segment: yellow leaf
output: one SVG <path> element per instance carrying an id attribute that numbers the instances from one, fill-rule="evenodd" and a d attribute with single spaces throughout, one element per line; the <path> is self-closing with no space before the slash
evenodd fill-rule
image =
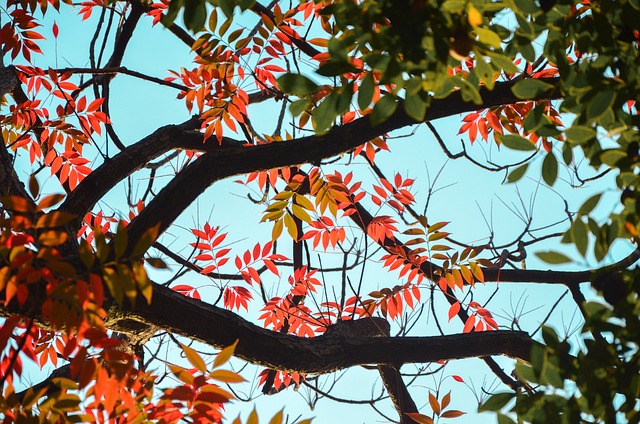
<path id="1" fill-rule="evenodd" d="M 41 200 L 38 204 L 37 210 L 40 211 L 53 206 L 57 204 L 65 198 L 65 194 L 53 194 L 45 197 Z"/>
<path id="2" fill-rule="evenodd" d="M 304 196 L 300 195 L 296 195 L 295 198 L 295 202 L 304 208 L 310 211 L 315 211 L 315 209 L 311 201 Z"/>
<path id="3" fill-rule="evenodd" d="M 250 414 L 246 422 L 246 424 L 259 424 L 257 412 L 256 413 L 255 407 L 254 409 Z"/>
<path id="4" fill-rule="evenodd" d="M 476 27 L 482 24 L 483 20 L 482 14 L 472 5 L 470 3 L 467 12 L 469 24 L 473 27 Z"/>
<path id="5" fill-rule="evenodd" d="M 51 230 L 47 230 L 39 235 L 38 239 L 38 243 L 39 243 L 45 246 L 57 246 L 63 244 L 68 238 L 68 234 L 62 231 Z"/>
<path id="6" fill-rule="evenodd" d="M 227 383 L 237 383 L 242 382 L 246 380 L 238 374 L 232 371 L 226 370 L 215 370 L 208 375 L 213 379 Z"/>
<path id="7" fill-rule="evenodd" d="M 280 236 L 282 232 L 283 228 L 283 220 L 281 219 L 276 221 L 272 230 L 272 241 L 273 241 L 277 240 Z"/>
<path id="8" fill-rule="evenodd" d="M 292 211 L 295 216 L 301 220 L 308 223 L 312 221 L 312 220 L 308 213 L 301 207 L 295 204 L 292 204 Z"/>
<path id="9" fill-rule="evenodd" d="M 287 229 L 293 240 L 297 240 L 298 235 L 297 232 L 297 227 L 295 222 L 291 215 L 287 214 L 284 217 L 284 223 L 287 228 Z"/>
<path id="10" fill-rule="evenodd" d="M 283 416 L 283 412 L 281 409 L 269 422 L 269 424 L 282 424 Z"/>
<path id="11" fill-rule="evenodd" d="M 187 358 L 192 365 L 200 372 L 205 373 L 206 371 L 206 365 L 204 361 L 196 351 L 188 346 L 182 344 L 182 348 Z"/>
<path id="12" fill-rule="evenodd" d="M 168 364 L 168 366 L 173 374 L 181 381 L 189 385 L 193 384 L 195 377 L 190 373 L 182 367 L 176 365 Z"/>
<path id="13" fill-rule="evenodd" d="M 36 223 L 35 228 L 50 228 L 55 227 L 62 226 L 66 224 L 76 217 L 76 215 L 70 213 L 59 211 L 54 211 L 41 216 Z"/>
<path id="14" fill-rule="evenodd" d="M 151 301 L 153 289 L 151 283 L 145 270 L 143 265 L 139 263 L 133 263 L 132 266 L 133 271 L 138 288 L 143 296 L 146 300 L 147 304 L 151 304 Z"/>
<path id="15" fill-rule="evenodd" d="M 231 345 L 226 347 L 222 350 L 220 352 L 216 357 L 213 364 L 214 369 L 226 363 L 230 359 L 233 354 L 238 343 L 238 339 Z"/>

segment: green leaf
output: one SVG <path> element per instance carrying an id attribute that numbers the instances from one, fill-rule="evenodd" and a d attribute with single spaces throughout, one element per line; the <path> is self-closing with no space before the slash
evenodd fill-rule
<path id="1" fill-rule="evenodd" d="M 204 27 L 206 19 L 207 19 L 206 4 L 204 1 L 196 0 L 185 0 L 184 14 L 183 18 L 184 22 L 188 29 L 192 30 L 194 32 L 198 32 Z"/>
<path id="2" fill-rule="evenodd" d="M 597 205 L 602 195 L 602 192 L 591 197 L 579 208 L 578 213 L 580 215 L 586 215 L 590 213 Z"/>
<path id="3" fill-rule="evenodd" d="M 479 406 L 478 410 L 479 412 L 490 411 L 498 411 L 502 408 L 515 397 L 515 393 L 506 392 L 508 393 L 498 393 L 493 395 L 489 398 L 483 404 Z"/>
<path id="4" fill-rule="evenodd" d="M 614 166 L 623 158 L 627 157 L 627 153 L 623 151 L 616 149 L 609 149 L 604 151 L 600 154 L 600 158 L 602 162 L 610 166 Z"/>
<path id="5" fill-rule="evenodd" d="M 359 88 L 358 93 L 358 105 L 361 111 L 368 108 L 373 98 L 375 86 L 375 84 L 372 73 L 368 73 L 363 79 Z"/>
<path id="6" fill-rule="evenodd" d="M 289 109 L 291 113 L 294 117 L 296 117 L 303 113 L 307 109 L 310 104 L 310 103 L 309 99 L 303 98 L 305 99 L 300 99 L 291 103 Z"/>
<path id="7" fill-rule="evenodd" d="M 604 115 L 613 104 L 615 100 L 616 96 L 616 91 L 609 89 L 598 91 L 591 100 L 588 105 L 587 112 L 587 117 L 592 120 L 594 120 Z"/>
<path id="8" fill-rule="evenodd" d="M 527 170 L 529 165 L 528 163 L 523 164 L 525 165 L 520 166 L 509 173 L 507 180 L 509 183 L 513 183 L 519 180 L 523 177 Z"/>
<path id="9" fill-rule="evenodd" d="M 580 145 L 585 144 L 596 136 L 596 130 L 590 127 L 578 125 L 573 125 L 564 131 L 567 139 L 570 143 Z"/>
<path id="10" fill-rule="evenodd" d="M 582 256 L 585 257 L 588 245 L 588 237 L 587 226 L 582 220 L 578 219 L 574 221 L 574 222 L 570 230 L 572 240 L 576 246 L 576 247 Z"/>
<path id="11" fill-rule="evenodd" d="M 544 180 L 549 186 L 553 186 L 554 183 L 557 178 L 558 172 L 558 164 L 553 152 L 548 152 L 543 162 L 542 169 L 542 176 Z"/>
<path id="12" fill-rule="evenodd" d="M 550 264 L 560 264 L 569 263 L 573 260 L 563 254 L 559 252 L 553 251 L 549 251 L 545 252 L 536 252 L 536 256 L 543 261 Z"/>
<path id="13" fill-rule="evenodd" d="M 407 94 L 404 103 L 404 108 L 406 112 L 410 117 L 419 122 L 422 122 L 426 113 L 427 107 L 427 102 L 421 97 L 422 91 L 414 94 Z"/>
<path id="14" fill-rule="evenodd" d="M 506 415 L 502 414 L 498 414 L 497 416 L 497 420 L 498 424 L 517 424 L 511 418 Z"/>
<path id="15" fill-rule="evenodd" d="M 391 116 L 395 111 L 397 107 L 397 103 L 395 98 L 391 95 L 385 95 L 376 103 L 372 111 L 371 116 L 371 121 L 374 126 L 379 125 Z"/>
<path id="16" fill-rule="evenodd" d="M 528 140 L 519 135 L 511 134 L 509 135 L 504 135 L 499 137 L 499 141 L 507 147 L 514 150 L 529 151 L 536 150 L 536 146 Z"/>
<path id="17" fill-rule="evenodd" d="M 507 73 L 514 74 L 520 72 L 519 68 L 514 64 L 512 59 L 505 55 L 494 52 L 487 52 L 486 54 L 488 55 L 494 65 L 503 70 Z"/>
<path id="18" fill-rule="evenodd" d="M 281 90 L 289 94 L 292 94 L 298 96 L 305 96 L 314 92 L 317 91 L 318 87 L 316 83 L 304 76 L 299 74 L 293 74 L 289 73 L 281 76 L 276 80 Z"/>
<path id="19" fill-rule="evenodd" d="M 475 66 L 473 72 L 477 74 L 477 76 L 485 85 L 489 90 L 493 90 L 495 82 L 493 76 L 493 69 L 490 65 L 485 62 L 484 58 L 480 57 L 475 60 Z"/>
<path id="20" fill-rule="evenodd" d="M 513 86 L 512 91 L 517 98 L 522 99 L 533 99 L 544 93 L 553 89 L 553 85 L 552 85 L 540 80 L 532 78 L 528 78 L 520 81 Z"/>
<path id="21" fill-rule="evenodd" d="M 313 111 L 312 119 L 314 127 L 317 132 L 322 132 L 330 128 L 333 124 L 338 114 L 336 109 L 337 105 L 337 95 L 332 93 L 317 107 Z"/>
<path id="22" fill-rule="evenodd" d="M 488 29 L 481 27 L 475 27 L 474 30 L 478 36 L 479 41 L 496 49 L 500 48 L 501 42 L 502 41 L 499 35 L 492 31 Z"/>

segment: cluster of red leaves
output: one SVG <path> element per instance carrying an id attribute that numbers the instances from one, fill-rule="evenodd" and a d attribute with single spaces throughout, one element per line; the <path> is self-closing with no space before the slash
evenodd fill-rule
<path id="1" fill-rule="evenodd" d="M 331 218 L 325 216 L 321 216 L 316 220 L 308 223 L 313 228 L 306 231 L 300 240 L 308 240 L 313 239 L 312 245 L 314 249 L 321 243 L 325 252 L 331 244 L 331 248 L 335 248 L 338 243 L 342 243 L 346 238 L 346 233 L 344 227 L 337 226 Z"/>
<path id="2" fill-rule="evenodd" d="M 50 110 L 40 106 L 40 100 L 29 100 L 10 107 L 10 116 L 0 116 L 2 123 L 10 127 L 7 133 L 8 142 L 13 149 L 28 148 L 31 163 L 42 157 L 42 151 L 46 152 L 45 165 L 49 166 L 52 174 L 56 174 L 62 184 L 67 184 L 72 191 L 82 179 L 91 172 L 87 159 L 81 156 L 83 145 L 89 143 L 93 134 L 102 134 L 101 125 L 111 122 L 105 113 L 100 110 L 104 100 L 99 98 L 89 102 L 85 96 L 73 98 L 70 93 L 78 89 L 77 85 L 69 81 L 71 73 L 67 72 L 60 74 L 52 69 L 45 70 L 30 66 L 18 66 L 20 81 L 28 87 L 28 92 L 35 96 L 43 89 L 63 102 L 56 107 L 54 116 L 50 118 Z M 59 145 L 64 146 L 62 154 L 54 148 Z M 77 121 L 77 126 L 68 121 L 70 117 Z"/>
<path id="3" fill-rule="evenodd" d="M 414 308 L 414 298 L 417 305 L 420 301 L 420 290 L 418 285 L 407 282 L 403 285 L 397 285 L 390 289 L 384 288 L 378 291 L 374 291 L 368 294 L 374 299 L 363 300 L 362 304 L 365 309 L 371 313 L 375 310 L 379 310 L 384 317 L 388 317 L 393 320 L 401 314 L 405 304 L 412 309 Z"/>
<path id="4" fill-rule="evenodd" d="M 203 261 L 212 262 L 200 270 L 201 274 L 209 274 L 226 263 L 230 259 L 226 255 L 230 252 L 231 248 L 226 248 L 218 249 L 218 246 L 227 238 L 227 233 L 219 233 L 219 227 L 212 227 L 207 221 L 201 230 L 192 228 L 191 232 L 198 238 L 197 242 L 191 243 L 191 245 L 202 252 L 195 257 L 195 261 Z"/>
<path id="5" fill-rule="evenodd" d="M 277 393 L 278 392 L 284 390 L 292 384 L 295 383 L 296 387 L 300 385 L 305 378 L 305 374 L 294 373 L 290 373 L 279 371 L 277 371 L 274 378 L 273 387 Z M 271 370 L 265 369 L 258 375 L 259 379 L 258 385 L 261 386 L 265 383 Z"/>
<path id="6" fill-rule="evenodd" d="M 414 197 L 408 189 L 413 184 L 414 180 L 412 179 L 403 179 L 401 175 L 397 173 L 394 178 L 393 184 L 388 181 L 384 178 L 380 178 L 380 186 L 374 184 L 373 187 L 376 194 L 371 194 L 371 198 L 374 204 L 381 206 L 384 204 L 388 204 L 397 211 L 401 213 L 405 210 L 405 205 L 409 205 L 415 201 Z"/>
<path id="7" fill-rule="evenodd" d="M 266 305 L 260 310 L 264 312 L 259 319 L 264 321 L 263 326 L 270 327 L 275 331 L 280 331 L 283 327 L 287 329 L 288 333 L 295 334 L 300 337 L 313 337 L 320 327 L 324 327 L 324 321 L 320 319 L 314 318 L 310 309 L 299 301 L 294 301 L 294 296 L 298 299 L 303 298 L 311 292 L 316 292 L 316 288 L 323 284 L 313 275 L 318 271 L 312 270 L 308 270 L 306 266 L 294 271 L 294 275 L 289 277 L 288 281 L 291 286 L 289 293 L 284 297 L 274 297 L 268 301 Z"/>
<path id="8" fill-rule="evenodd" d="M 473 331 L 477 332 L 484 331 L 497 330 L 498 326 L 490 311 L 483 307 L 475 301 L 472 301 L 467 304 L 468 311 L 472 311 L 465 323 L 463 331 L 465 333 Z M 458 301 L 451 305 L 448 314 L 450 321 L 460 310 L 462 304 Z"/>
<path id="9" fill-rule="evenodd" d="M 32 53 L 37 53 L 42 54 L 41 50 L 34 40 L 41 40 L 45 38 L 34 29 L 40 26 L 34 16 L 25 9 L 17 7 L 8 12 L 10 20 L 4 24 L 0 30 L 0 44 L 2 47 L 2 53 L 10 53 L 12 60 L 15 60 L 20 53 L 27 61 L 31 62 L 31 57 Z M 11 7 L 13 2 L 9 2 L 7 6 Z"/>

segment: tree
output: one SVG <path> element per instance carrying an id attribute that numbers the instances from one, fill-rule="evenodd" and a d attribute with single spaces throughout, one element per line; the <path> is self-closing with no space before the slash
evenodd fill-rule
<path id="1" fill-rule="evenodd" d="M 607 422 L 639 420 L 638 291 L 638 214 L 640 5 L 635 1 L 400 1 L 255 2 L 246 0 L 178 1 L 89 1 L 74 5 L 52 0 L 10 0 L 2 11 L 1 48 L 12 65 L 1 68 L 2 115 L 0 277 L 2 415 L 10 422 L 34 415 L 50 421 L 139 420 L 220 421 L 236 384 L 254 377 L 229 368 L 231 355 L 263 369 L 257 378 L 265 395 L 298 387 L 340 402 L 333 390 L 323 391 L 322 376 L 358 366 L 375 367 L 386 395 L 365 401 L 374 407 L 388 395 L 401 423 L 445 421 L 476 410 L 448 388 L 469 378 L 449 371 L 461 358 L 480 358 L 501 383 L 490 398 L 478 390 L 480 409 L 499 411 L 499 422 L 513 422 L 514 414 L 526 421 Z M 510 189 L 528 180 L 562 194 L 580 186 L 557 203 L 504 206 L 523 220 L 520 228 L 488 218 L 486 231 L 438 216 L 454 212 L 454 200 L 435 200 L 439 185 L 415 178 L 420 147 L 400 140 L 407 129 L 430 132 L 431 141 L 452 161 L 464 161 L 463 173 L 482 171 Z M 492 302 L 496 290 L 503 299 L 522 283 L 566 288 L 566 293 L 546 297 L 542 319 L 528 321 L 520 304 L 510 316 Z M 170 93 L 186 108 L 136 142 L 131 135 L 161 115 L 157 104 L 147 113 L 131 89 L 144 83 Z M 64 66 L 62 34 L 72 34 L 68 17 L 54 10 L 79 12 L 90 39 L 87 55 Z M 211 185 L 254 196 L 217 198 L 216 203 L 233 212 L 230 228 L 206 217 Z M 585 320 L 579 335 L 571 327 L 562 334 L 545 325 L 559 305 L 573 309 Z M 450 131 L 438 132 L 439 119 L 464 115 L 456 127 L 465 139 L 455 154 Z M 27 390 L 26 371 L 35 365 L 56 369 Z M 182 63 L 168 51 L 178 41 L 195 63 Z M 130 52 L 137 43 L 154 52 L 153 64 Z M 430 373 L 440 381 L 425 390 L 413 381 Z M 175 60 L 166 79 L 154 60 Z M 450 198 L 470 200 L 470 181 Z M 541 220 L 533 217 L 533 206 L 547 209 Z M 163 358 L 159 352 L 168 346 L 179 353 Z M 479 159 L 478 146 L 485 146 L 491 156 Z M 251 224 L 255 238 L 242 239 Z M 588 266 L 567 265 L 574 257 Z M 260 215 L 250 223 L 245 211 Z M 258 422 L 255 409 L 246 422 Z M 229 189 L 232 177 L 241 189 Z M 478 214 L 491 215 L 484 204 Z M 283 422 L 282 411 L 271 422 Z"/>

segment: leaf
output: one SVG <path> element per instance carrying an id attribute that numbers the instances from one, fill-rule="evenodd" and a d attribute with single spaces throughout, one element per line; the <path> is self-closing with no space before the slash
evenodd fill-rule
<path id="1" fill-rule="evenodd" d="M 206 12 L 205 2 L 197 0 L 184 0 L 184 10 L 183 19 L 185 24 L 187 28 L 191 30 L 195 33 L 200 31 L 204 26 L 206 19 L 207 19 Z"/>
<path id="2" fill-rule="evenodd" d="M 196 351 L 190 347 L 185 345 L 181 345 L 182 348 L 187 358 L 192 365 L 199 371 L 205 374 L 206 370 L 206 365 L 204 361 Z"/>
<path id="3" fill-rule="evenodd" d="M 418 413 L 404 413 L 416 422 L 420 424 L 434 424 L 434 421 L 429 417 L 425 415 Z"/>
<path id="4" fill-rule="evenodd" d="M 65 198 L 65 194 L 54 194 L 44 197 L 38 204 L 37 210 L 40 211 L 50 207 L 54 206 L 60 202 Z"/>
<path id="5" fill-rule="evenodd" d="M 168 266 L 162 259 L 153 257 L 150 257 L 145 259 L 145 260 L 148 264 L 154 268 L 159 269 L 168 269 Z"/>
<path id="6" fill-rule="evenodd" d="M 310 79 L 302 75 L 288 73 L 279 77 L 277 80 L 278 85 L 282 91 L 298 96 L 304 96 L 316 92 L 318 88 L 317 84 Z"/>
<path id="7" fill-rule="evenodd" d="M 542 176 L 544 180 L 549 186 L 553 186 L 554 183 L 557 178 L 558 172 L 558 165 L 557 160 L 554 155 L 553 152 L 549 152 L 545 157 L 542 167 Z"/>
<path id="8" fill-rule="evenodd" d="M 226 347 L 219 352 L 214 361 L 213 365 L 213 369 L 217 368 L 223 365 L 230 359 L 234 352 L 239 340 L 237 340 L 231 345 Z"/>
<path id="9" fill-rule="evenodd" d="M 48 228 L 59 227 L 65 225 L 75 218 L 77 215 L 66 212 L 60 211 L 53 211 L 43 215 L 38 219 L 36 223 L 35 228 Z"/>
<path id="10" fill-rule="evenodd" d="M 512 87 L 512 91 L 514 95 L 520 99 L 534 99 L 548 91 L 554 88 L 552 85 L 540 80 L 532 78 L 528 78 L 522 80 L 518 82 Z"/>
<path id="11" fill-rule="evenodd" d="M 475 27 L 474 30 L 478 36 L 479 41 L 497 49 L 500 48 L 501 42 L 502 41 L 499 35 L 492 31 L 488 29 L 481 27 Z"/>
<path id="12" fill-rule="evenodd" d="M 437 399 L 433 393 L 429 392 L 428 398 L 429 402 L 430 405 L 435 414 L 439 416 L 441 411 L 440 405 Z"/>
<path id="13" fill-rule="evenodd" d="M 422 92 L 411 94 L 407 94 L 403 104 L 405 110 L 407 114 L 412 118 L 418 122 L 422 122 L 424 119 L 428 105 L 426 101 L 422 98 L 421 94 Z"/>
<path id="14" fill-rule="evenodd" d="M 515 397 L 515 393 L 508 393 L 498 393 L 493 395 L 485 402 L 479 406 L 478 410 L 479 412 L 490 411 L 498 411 L 502 408 Z"/>
<path id="15" fill-rule="evenodd" d="M 511 134 L 509 135 L 504 135 L 499 137 L 499 141 L 507 147 L 514 150 L 525 151 L 529 151 L 536 150 L 536 146 L 530 141 L 518 135 Z"/>
<path id="16" fill-rule="evenodd" d="M 131 254 L 131 258 L 137 258 L 142 256 L 156 240 L 158 236 L 159 226 L 161 224 L 156 224 L 156 225 L 148 229 L 140 238 L 136 244 Z"/>
<path id="17" fill-rule="evenodd" d="M 128 237 L 127 230 L 126 230 L 124 221 L 119 221 L 117 231 L 116 233 L 114 243 L 115 244 L 114 248 L 115 258 L 117 259 L 121 258 L 124 254 L 127 247 Z"/>
<path id="18" fill-rule="evenodd" d="M 277 413 L 276 414 L 269 422 L 269 424 L 282 424 L 283 418 L 283 410 L 281 410 Z"/>
<path id="19" fill-rule="evenodd" d="M 244 378 L 235 372 L 228 370 L 217 370 L 210 372 L 209 377 L 213 379 L 227 383 L 237 383 L 241 382 L 246 381 Z"/>
<path id="20" fill-rule="evenodd" d="M 597 205 L 602 195 L 602 192 L 591 197 L 579 208 L 578 213 L 580 215 L 588 215 Z"/>
<path id="21" fill-rule="evenodd" d="M 364 110 L 368 108 L 373 98 L 375 85 L 372 73 L 367 73 L 363 79 L 359 88 L 358 93 L 358 105 L 360 110 Z"/>
<path id="22" fill-rule="evenodd" d="M 391 95 L 385 95 L 378 100 L 373 109 L 371 115 L 371 121 L 373 126 L 376 126 L 387 120 L 395 111 L 397 107 L 397 103 L 395 97 Z"/>
<path id="23" fill-rule="evenodd" d="M 465 412 L 457 410 L 450 410 L 442 413 L 441 417 L 444 418 L 456 418 L 466 414 Z"/>
<path id="24" fill-rule="evenodd" d="M 616 98 L 616 91 L 609 89 L 603 89 L 598 91 L 591 100 L 588 105 L 587 111 L 587 115 L 589 119 L 594 120 L 602 116 L 612 107 L 614 102 Z"/>
<path id="25" fill-rule="evenodd" d="M 559 252 L 553 251 L 549 251 L 545 252 L 537 252 L 536 255 L 543 261 L 550 264 L 560 264 L 573 262 L 570 258 L 563 254 Z"/>
<path id="26" fill-rule="evenodd" d="M 574 124 L 564 131 L 567 138 L 567 140 L 571 143 L 580 145 L 585 144 L 594 138 L 598 134 L 594 128 Z"/>
<path id="27" fill-rule="evenodd" d="M 581 219 L 575 220 L 570 229 L 571 237 L 576 247 L 582 256 L 585 257 L 588 245 L 588 237 L 587 226 Z"/>
<path id="28" fill-rule="evenodd" d="M 28 186 L 29 188 L 29 192 L 34 199 L 38 197 L 40 192 L 40 189 L 39 184 L 35 175 L 36 174 L 31 174 L 29 180 Z"/>
<path id="29" fill-rule="evenodd" d="M 65 243 L 68 238 L 68 234 L 63 231 L 51 230 L 47 230 L 39 235 L 38 239 L 38 243 L 45 246 L 57 246 Z"/>
<path id="30" fill-rule="evenodd" d="M 518 167 L 509 173 L 507 180 L 509 183 L 513 183 L 518 181 L 523 177 L 527 170 L 529 165 L 529 163 L 525 163 L 524 165 Z"/>
<path id="31" fill-rule="evenodd" d="M 26 199 L 22 197 L 13 195 L 7 196 L 0 196 L 0 201 L 4 208 L 8 209 L 15 212 L 29 212 L 33 211 L 32 204 Z"/>

